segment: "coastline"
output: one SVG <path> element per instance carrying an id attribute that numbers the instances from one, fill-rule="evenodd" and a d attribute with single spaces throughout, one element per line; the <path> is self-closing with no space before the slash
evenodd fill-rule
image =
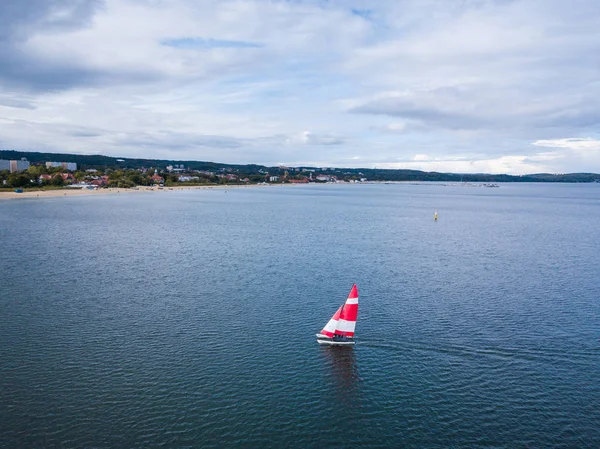
<path id="1" fill-rule="evenodd" d="M 34 199 L 76 196 L 86 195 L 129 194 L 133 194 L 157 192 L 162 193 L 175 190 L 208 189 L 231 189 L 255 187 L 271 187 L 274 185 L 268 185 L 252 184 L 250 185 L 217 185 L 195 186 L 183 186 L 165 187 L 161 189 L 154 187 L 144 186 L 140 186 L 136 189 L 130 188 L 103 188 L 95 190 L 81 189 L 71 189 L 67 188 L 54 190 L 26 190 L 22 193 L 17 193 L 13 191 L 6 191 L 0 192 L 0 200 L 34 198 Z M 280 186 L 286 184 L 276 184 Z"/>

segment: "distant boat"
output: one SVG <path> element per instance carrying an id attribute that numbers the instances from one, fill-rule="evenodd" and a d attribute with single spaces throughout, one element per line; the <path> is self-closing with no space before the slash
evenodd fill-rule
<path id="1" fill-rule="evenodd" d="M 16 193 L 22 193 L 25 191 L 22 189 L 18 188 L 13 191 Z"/>
<path id="2" fill-rule="evenodd" d="M 354 337 L 354 332 L 356 324 L 358 311 L 358 290 L 356 284 L 354 284 L 345 302 L 335 313 L 319 334 L 316 334 L 318 344 L 336 345 L 345 346 L 355 344 Z"/>

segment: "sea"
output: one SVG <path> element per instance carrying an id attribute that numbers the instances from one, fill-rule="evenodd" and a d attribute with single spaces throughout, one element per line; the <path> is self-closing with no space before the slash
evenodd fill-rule
<path id="1" fill-rule="evenodd" d="M 288 447 L 317 448 L 600 448 L 600 184 L 502 184 L 497 188 L 429 183 L 393 183 L 210 189 L 7 200 L 0 202 L 0 447 L 13 448 L 275 448 Z M 321 347 L 315 337 L 357 283 L 360 299 L 355 347 Z"/>

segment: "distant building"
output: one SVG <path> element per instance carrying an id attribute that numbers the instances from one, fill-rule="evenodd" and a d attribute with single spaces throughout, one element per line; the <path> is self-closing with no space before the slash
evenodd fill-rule
<path id="1" fill-rule="evenodd" d="M 61 167 L 67 170 L 74 171 L 78 170 L 77 169 L 77 164 L 72 162 L 46 162 L 46 168 L 52 168 Z"/>
<path id="2" fill-rule="evenodd" d="M 20 171 L 27 170 L 30 166 L 30 162 L 23 158 L 20 160 L 0 160 L 0 170 L 8 170 L 12 173 Z"/>
<path id="3" fill-rule="evenodd" d="M 279 181 L 279 176 L 270 176 L 269 179 L 270 182 L 275 182 Z"/>
<path id="4" fill-rule="evenodd" d="M 164 178 L 155 173 L 150 179 L 151 179 L 153 183 L 158 183 L 160 184 L 164 183 Z"/>
<path id="5" fill-rule="evenodd" d="M 177 164 L 173 165 L 170 165 L 166 166 L 166 170 L 169 172 L 180 172 L 185 171 L 184 164 Z"/>
<path id="6" fill-rule="evenodd" d="M 178 181 L 181 182 L 185 182 L 198 181 L 200 177 L 196 176 L 192 176 L 182 175 L 178 177 Z"/>

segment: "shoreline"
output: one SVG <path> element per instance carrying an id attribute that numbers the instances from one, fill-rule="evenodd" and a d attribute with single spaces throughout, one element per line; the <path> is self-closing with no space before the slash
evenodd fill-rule
<path id="1" fill-rule="evenodd" d="M 136 189 L 130 188 L 103 188 L 95 190 L 81 189 L 71 189 L 67 188 L 52 190 L 26 190 L 22 193 L 17 193 L 13 191 L 4 191 L 0 192 L 0 200 L 19 199 L 28 199 L 51 198 L 90 195 L 125 194 L 133 194 L 155 192 L 165 192 L 177 190 L 206 189 L 224 189 L 228 188 L 233 189 L 242 188 L 267 187 L 275 185 L 267 185 L 251 184 L 249 185 L 216 185 L 194 186 L 183 186 L 165 187 L 161 189 L 154 187 L 144 186 L 140 186 Z M 284 185 L 286 184 L 277 184 L 274 186 Z"/>

